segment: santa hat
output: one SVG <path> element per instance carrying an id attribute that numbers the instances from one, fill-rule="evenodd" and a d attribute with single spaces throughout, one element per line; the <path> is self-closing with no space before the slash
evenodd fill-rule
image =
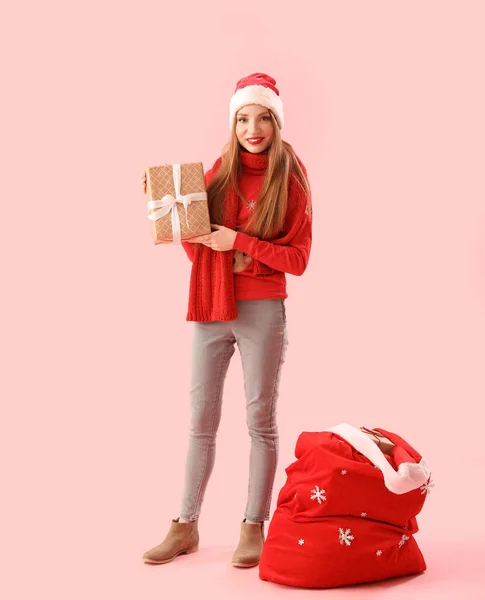
<path id="1" fill-rule="evenodd" d="M 230 101 L 230 117 L 229 122 L 231 130 L 233 126 L 236 113 L 243 107 L 252 104 L 262 105 L 270 110 L 274 115 L 280 130 L 283 128 L 284 122 L 283 104 L 276 86 L 276 81 L 271 77 L 262 73 L 254 73 L 238 81 L 235 92 Z"/>
<path id="2" fill-rule="evenodd" d="M 383 474 L 385 486 L 392 492 L 399 495 L 422 487 L 428 482 L 431 473 L 425 459 L 419 455 L 401 438 L 394 434 L 379 429 L 375 430 L 381 432 L 397 446 L 394 458 L 397 467 L 397 471 L 391 466 L 378 446 L 362 431 L 346 423 L 325 430 L 337 435 L 348 442 L 359 452 L 369 459 Z"/>

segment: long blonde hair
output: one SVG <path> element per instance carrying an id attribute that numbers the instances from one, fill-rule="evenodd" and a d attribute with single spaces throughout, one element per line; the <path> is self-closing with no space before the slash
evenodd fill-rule
<path id="1" fill-rule="evenodd" d="M 288 202 L 288 185 L 290 176 L 294 177 L 306 196 L 309 207 L 311 201 L 308 181 L 300 165 L 295 152 L 290 144 L 282 140 L 279 128 L 273 113 L 269 110 L 274 129 L 273 139 L 268 151 L 268 165 L 265 177 L 255 210 L 250 221 L 246 232 L 256 236 L 261 239 L 268 239 L 276 235 L 283 230 Z M 227 189 L 232 185 L 239 197 L 243 197 L 238 185 L 238 175 L 241 168 L 239 156 L 240 145 L 236 135 L 236 119 L 232 129 L 231 139 L 224 149 L 219 168 L 209 184 L 207 190 L 212 221 L 221 224 L 224 212 L 224 201 Z"/>

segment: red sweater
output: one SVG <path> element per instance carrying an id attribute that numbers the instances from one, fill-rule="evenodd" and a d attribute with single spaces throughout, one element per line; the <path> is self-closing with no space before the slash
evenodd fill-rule
<path id="1" fill-rule="evenodd" d="M 251 209 L 239 197 L 237 223 L 237 234 L 233 249 L 247 254 L 254 259 L 243 271 L 234 274 L 235 300 L 252 300 L 276 298 L 287 298 L 285 273 L 300 275 L 305 271 L 309 258 L 312 236 L 311 219 L 307 216 L 289 245 L 279 245 L 242 233 L 247 227 L 252 213 Z M 248 203 L 256 202 L 262 187 L 266 170 L 266 162 L 261 163 L 262 155 L 255 155 L 241 150 L 240 156 L 242 171 L 238 182 L 241 192 Z M 193 262 L 195 246 L 184 241 L 183 246 L 189 257 Z M 213 175 L 213 168 L 204 175 L 207 187 Z M 263 269 L 259 268 L 255 260 L 263 264 Z M 287 200 L 291 202 L 291 197 Z"/>

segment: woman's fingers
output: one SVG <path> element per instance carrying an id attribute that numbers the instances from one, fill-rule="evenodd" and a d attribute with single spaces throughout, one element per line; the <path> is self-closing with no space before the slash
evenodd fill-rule
<path id="1" fill-rule="evenodd" d="M 203 236 L 199 236 L 186 240 L 190 243 L 201 243 L 205 244 L 205 243 L 210 241 L 210 236 L 204 235 Z"/>
<path id="2" fill-rule="evenodd" d="M 221 251 L 218 242 L 214 238 L 214 234 L 209 234 L 207 235 L 199 236 L 186 240 L 187 242 L 192 243 L 200 243 L 216 251 Z"/>

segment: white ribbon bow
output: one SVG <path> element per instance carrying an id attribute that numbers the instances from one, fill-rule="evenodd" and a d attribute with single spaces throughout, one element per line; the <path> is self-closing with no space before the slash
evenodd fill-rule
<path id="1" fill-rule="evenodd" d="M 178 202 L 183 204 L 185 210 L 186 224 L 189 225 L 187 211 L 188 206 L 194 201 L 207 200 L 207 193 L 204 192 L 181 195 L 181 168 L 180 164 L 173 164 L 172 166 L 175 191 L 175 197 L 170 194 L 165 195 L 161 200 L 152 200 L 148 202 L 148 209 L 157 209 L 146 217 L 154 222 L 171 212 L 172 221 L 173 241 L 176 245 L 181 243 L 181 233 L 180 220 L 176 204 Z"/>

